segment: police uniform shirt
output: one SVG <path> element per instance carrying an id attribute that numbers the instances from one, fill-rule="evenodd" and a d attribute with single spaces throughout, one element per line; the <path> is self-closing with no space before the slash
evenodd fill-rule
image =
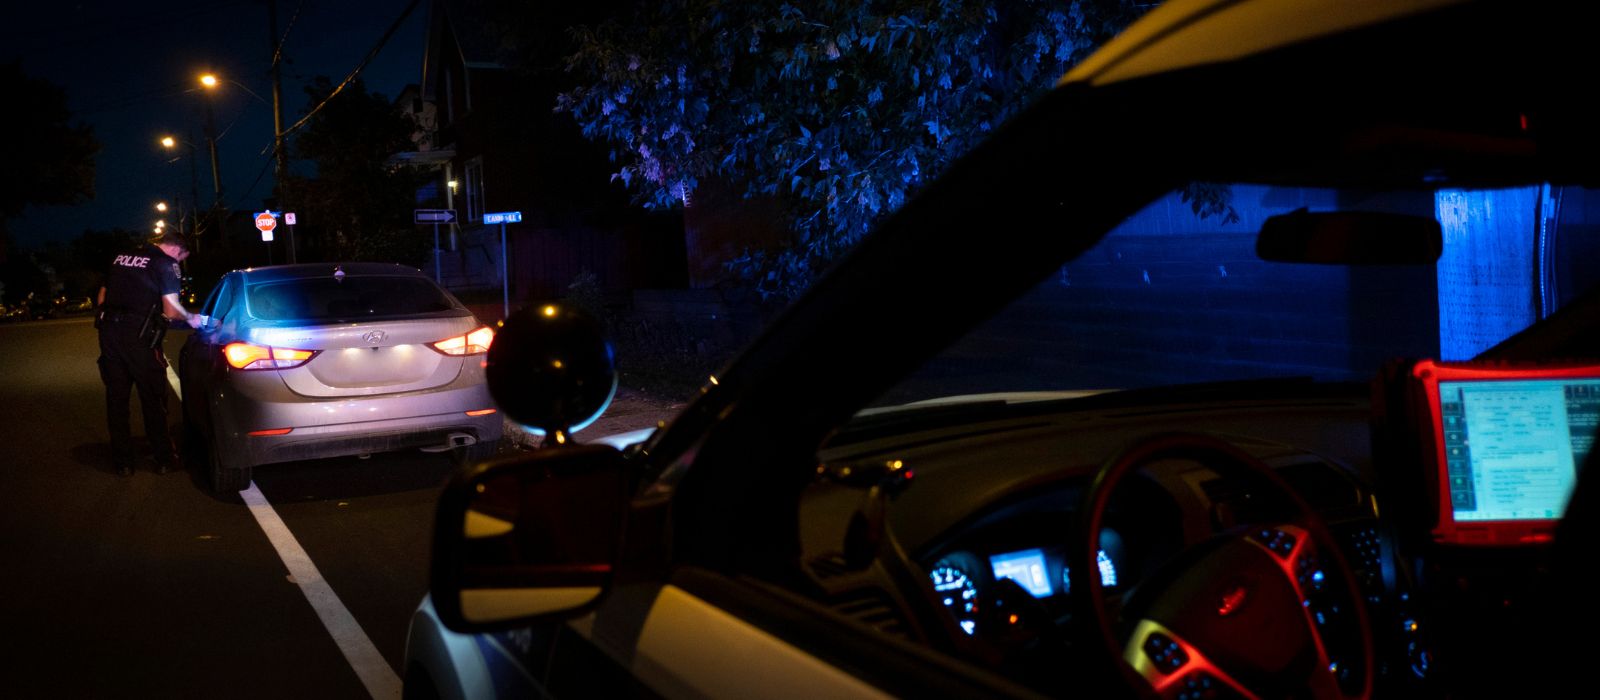
<path id="1" fill-rule="evenodd" d="M 107 275 L 105 305 L 107 311 L 113 313 L 146 314 L 155 309 L 164 295 L 178 293 L 181 287 L 181 271 L 178 261 L 168 255 L 154 244 L 148 244 L 135 252 L 117 255 L 113 260 Z"/>

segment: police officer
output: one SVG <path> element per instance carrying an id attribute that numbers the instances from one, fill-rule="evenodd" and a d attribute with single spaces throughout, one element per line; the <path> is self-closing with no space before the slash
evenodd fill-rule
<path id="1" fill-rule="evenodd" d="M 187 244 L 178 232 L 159 233 L 138 250 L 115 256 L 99 294 L 100 307 L 96 321 L 100 344 L 99 368 L 106 390 L 108 423 L 114 463 L 119 475 L 132 475 L 135 458 L 131 442 L 129 406 L 131 390 L 137 386 L 147 436 L 159 474 L 177 468 L 177 458 L 167 431 L 166 392 L 166 359 L 160 344 L 170 319 L 182 319 L 192 327 L 199 326 L 199 318 L 186 310 L 179 300 L 181 273 L 179 263 L 189 255 Z"/>

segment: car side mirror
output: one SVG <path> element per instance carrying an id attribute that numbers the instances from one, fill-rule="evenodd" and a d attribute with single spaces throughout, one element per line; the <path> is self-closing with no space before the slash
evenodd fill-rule
<path id="1" fill-rule="evenodd" d="M 442 492 L 437 511 L 430 585 L 436 610 L 446 627 L 461 634 L 492 631 L 575 617 L 597 607 L 611 587 L 628 501 L 629 476 L 622 453 L 607 445 L 571 445 L 560 449 L 540 450 L 487 461 L 455 475 Z"/>

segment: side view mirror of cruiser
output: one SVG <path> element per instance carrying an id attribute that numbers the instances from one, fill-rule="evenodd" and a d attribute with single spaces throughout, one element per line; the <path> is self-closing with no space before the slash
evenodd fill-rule
<path id="1" fill-rule="evenodd" d="M 431 581 L 435 609 L 446 626 L 458 632 L 485 632 L 575 616 L 597 607 L 610 589 L 629 497 L 630 475 L 625 457 L 609 445 L 576 445 L 570 434 L 590 423 L 608 406 L 617 386 L 613 352 L 594 320 L 571 306 L 544 304 L 524 309 L 508 320 L 491 345 L 485 369 L 491 393 L 507 417 L 546 437 L 543 448 L 523 454 L 505 456 L 470 466 L 453 477 L 442 492 L 436 516 Z"/>
<path id="2" fill-rule="evenodd" d="M 458 474 L 444 489 L 436 516 L 431 581 L 434 605 L 445 626 L 459 632 L 481 632 L 528 625 L 542 619 L 572 617 L 596 607 L 609 590 L 618 553 L 628 498 L 629 474 L 622 453 L 606 445 L 576 445 L 490 460 Z"/>

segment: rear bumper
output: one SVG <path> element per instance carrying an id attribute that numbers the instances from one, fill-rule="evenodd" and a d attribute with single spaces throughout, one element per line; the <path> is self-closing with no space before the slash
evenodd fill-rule
<path id="1" fill-rule="evenodd" d="M 262 372 L 222 386 L 216 397 L 214 435 L 219 449 L 233 457 L 229 461 L 242 467 L 281 462 L 314 459 L 448 445 L 452 436 L 457 436 L 457 445 L 469 436 L 471 442 L 497 441 L 502 437 L 503 419 L 499 412 L 470 417 L 467 412 L 494 408 L 494 403 L 479 373 L 465 374 L 449 385 L 424 391 L 331 399 L 312 399 L 289 391 L 277 378 Z M 255 432 L 290 429 L 282 435 L 251 435 Z"/>
<path id="2" fill-rule="evenodd" d="M 244 435 L 241 447 L 234 453 L 244 455 L 252 465 L 384 452 L 427 447 L 439 447 L 451 444 L 462 444 L 463 436 L 470 438 L 469 443 L 497 441 L 501 438 L 503 427 L 502 416 L 498 412 L 484 416 L 471 417 L 461 413 L 432 415 L 390 420 L 297 428 L 284 435 Z"/>

